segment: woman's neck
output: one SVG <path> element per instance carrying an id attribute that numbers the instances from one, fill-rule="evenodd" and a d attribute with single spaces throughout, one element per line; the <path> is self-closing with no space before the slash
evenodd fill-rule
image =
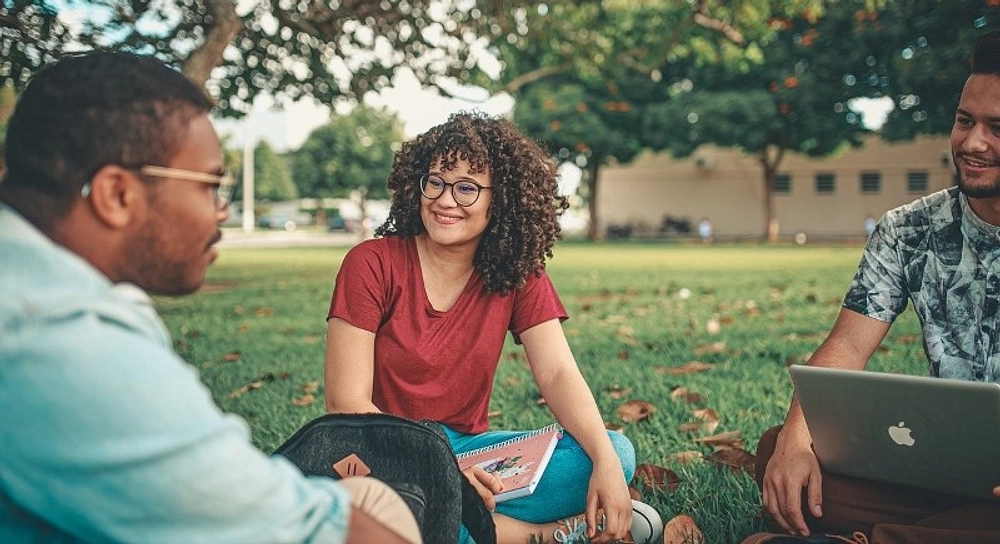
<path id="1" fill-rule="evenodd" d="M 427 272 L 432 272 L 435 276 L 450 279 L 468 278 L 474 267 L 475 247 L 449 247 L 436 244 L 424 233 L 416 236 L 415 241 L 422 268 Z"/>

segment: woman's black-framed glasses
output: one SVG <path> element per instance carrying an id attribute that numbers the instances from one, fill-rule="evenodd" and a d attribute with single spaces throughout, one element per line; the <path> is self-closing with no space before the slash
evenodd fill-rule
<path id="1" fill-rule="evenodd" d="M 425 173 L 420 176 L 419 181 L 420 189 L 423 196 L 434 201 L 444 194 L 445 189 L 450 187 L 452 196 L 455 201 L 459 206 L 466 207 L 472 206 L 478 199 L 483 189 L 492 190 L 492 187 L 482 186 L 475 182 L 470 180 L 464 180 L 451 183 L 446 182 L 443 178 L 435 174 Z"/>

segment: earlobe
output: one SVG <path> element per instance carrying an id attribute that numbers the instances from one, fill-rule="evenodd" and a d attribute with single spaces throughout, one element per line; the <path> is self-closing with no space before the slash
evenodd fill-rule
<path id="1" fill-rule="evenodd" d="M 145 202 L 142 184 L 135 173 L 116 165 L 106 165 L 97 171 L 90 181 L 90 189 L 88 199 L 96 217 L 108 227 L 118 229 L 124 228 L 135 219 L 141 205 Z"/>

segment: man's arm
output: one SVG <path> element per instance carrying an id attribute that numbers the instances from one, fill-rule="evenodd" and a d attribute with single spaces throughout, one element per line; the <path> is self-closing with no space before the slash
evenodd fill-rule
<path id="1" fill-rule="evenodd" d="M 812 442 L 798 399 L 794 395 L 781 432 L 778 436 L 774 453 L 767 465 L 762 490 L 765 509 L 778 524 L 790 533 L 809 534 L 802 511 L 801 493 L 804 487 L 807 491 L 809 511 L 816 517 L 822 516 L 821 476 L 818 463 L 811 446 Z M 809 360 L 809 365 L 854 370 L 862 370 L 887 333 L 891 324 L 873 319 L 843 307 L 829 335 Z"/>

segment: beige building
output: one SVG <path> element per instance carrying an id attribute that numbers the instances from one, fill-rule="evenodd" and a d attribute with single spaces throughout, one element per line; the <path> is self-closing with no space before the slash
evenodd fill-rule
<path id="1" fill-rule="evenodd" d="M 849 149 L 830 157 L 819 159 L 796 154 L 786 154 L 780 166 L 774 189 L 774 208 L 781 237 L 787 238 L 801 232 L 812 238 L 864 236 L 865 219 L 870 216 L 877 220 L 885 211 L 954 184 L 948 136 L 919 138 L 913 141 L 891 144 L 872 136 L 862 148 Z M 634 234 L 652 236 L 677 233 L 677 226 L 687 222 L 693 235 L 697 235 L 699 221 L 706 218 L 711 222 L 715 236 L 721 238 L 761 238 L 765 231 L 762 170 L 755 158 L 735 150 L 703 146 L 687 159 L 677 160 L 665 154 L 644 154 L 628 165 L 603 167 L 599 173 L 598 206 L 598 227 L 601 234 L 628 225 Z M 669 216 L 673 227 L 664 231 L 663 226 Z"/>

